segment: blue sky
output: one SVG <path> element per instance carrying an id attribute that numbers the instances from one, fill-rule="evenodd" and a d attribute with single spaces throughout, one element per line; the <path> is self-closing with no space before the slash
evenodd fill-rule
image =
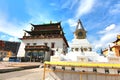
<path id="1" fill-rule="evenodd" d="M 20 38 L 23 36 L 24 32 L 23 30 L 29 30 L 32 28 L 31 27 L 30 23 L 37 24 L 49 23 L 50 21 L 57 22 L 61 21 L 63 29 L 64 29 L 65 35 L 69 43 L 70 43 L 73 38 L 73 33 L 76 27 L 76 21 L 77 23 L 78 19 L 81 19 L 83 25 L 87 31 L 87 38 L 94 48 L 95 50 L 101 48 L 108 46 L 108 43 L 112 42 L 117 39 L 116 38 L 117 34 L 119 34 L 120 32 L 120 1 L 118 0 L 0 0 L 0 39 L 3 40 L 15 41 L 19 41 L 18 38 Z"/>

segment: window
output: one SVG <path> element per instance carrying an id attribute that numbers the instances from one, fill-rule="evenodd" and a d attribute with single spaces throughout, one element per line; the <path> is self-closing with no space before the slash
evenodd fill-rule
<path id="1" fill-rule="evenodd" d="M 47 44 L 49 43 L 44 43 L 45 46 L 49 45 Z"/>
<path id="2" fill-rule="evenodd" d="M 110 46 L 110 51 L 112 51 L 112 48 Z"/>
<path id="3" fill-rule="evenodd" d="M 92 51 L 92 48 L 89 48 L 89 51 Z"/>
<path id="4" fill-rule="evenodd" d="M 84 48 L 84 51 L 87 51 L 87 48 Z"/>
<path id="5" fill-rule="evenodd" d="M 50 55 L 53 56 L 55 54 L 54 50 L 53 52 L 52 50 Z"/>
<path id="6" fill-rule="evenodd" d="M 6 54 L 8 53 L 4 52 L 4 56 L 8 55 Z"/>
<path id="7" fill-rule="evenodd" d="M 75 51 L 78 51 L 78 48 L 75 48 Z"/>
<path id="8" fill-rule="evenodd" d="M 53 43 L 55 42 L 51 43 L 51 48 L 54 48 L 55 47 L 55 43 Z"/>
<path id="9" fill-rule="evenodd" d="M 33 45 L 37 45 L 37 43 L 33 43 Z"/>
<path id="10" fill-rule="evenodd" d="M 73 49 L 75 48 L 71 48 L 71 51 L 75 50 Z"/>
<path id="11" fill-rule="evenodd" d="M 27 46 L 31 45 L 29 44 L 31 43 L 27 43 Z"/>

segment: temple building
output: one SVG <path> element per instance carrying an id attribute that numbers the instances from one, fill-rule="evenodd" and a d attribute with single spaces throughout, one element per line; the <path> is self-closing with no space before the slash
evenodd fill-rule
<path id="1" fill-rule="evenodd" d="M 116 57 L 111 54 L 113 53 L 110 53 L 109 57 L 106 57 L 97 53 L 93 51 L 92 52 L 92 47 L 88 40 L 87 41 L 87 36 L 86 31 L 83 26 L 80 20 L 79 20 L 77 24 L 76 29 L 74 33 L 74 37 L 71 42 L 70 47 L 71 50 L 65 55 L 60 55 L 56 52 L 57 55 L 51 56 L 51 59 L 49 63 L 48 61 L 44 63 L 44 67 L 43 80 L 119 80 L 120 78 L 120 57 Z M 117 40 L 112 43 L 116 44 L 111 49 L 115 50 L 117 55 L 119 55 L 120 53 L 120 36 L 118 36 Z M 46 78 L 46 73 L 48 73 L 47 77 Z"/>
<path id="2" fill-rule="evenodd" d="M 24 57 L 30 57 L 30 61 L 37 61 L 46 60 L 50 60 L 50 56 L 54 55 L 56 50 L 61 53 L 63 53 L 61 52 L 67 53 L 67 49 L 69 46 L 66 39 L 64 35 L 63 29 L 61 25 L 61 22 L 54 23 L 50 22 L 49 24 L 38 24 L 40 25 L 31 24 L 32 28 L 31 27 L 31 31 L 29 31 L 25 30 L 25 33 L 23 37 L 19 39 L 23 40 L 22 41 L 22 42 L 25 46 L 24 51 L 25 49 L 25 53 Z M 18 53 L 21 54 L 23 53 Z"/>
<path id="3" fill-rule="evenodd" d="M 112 41 L 112 45 L 109 45 L 108 49 L 103 50 L 103 54 L 106 56 L 115 56 L 119 57 L 120 55 L 120 35 L 117 35 L 117 39 L 113 42 Z"/>

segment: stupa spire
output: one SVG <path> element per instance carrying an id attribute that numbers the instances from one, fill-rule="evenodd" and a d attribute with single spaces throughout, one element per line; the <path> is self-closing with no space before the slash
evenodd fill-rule
<path id="1" fill-rule="evenodd" d="M 80 19 L 79 19 L 77 23 L 76 30 L 80 29 L 85 30 Z"/>

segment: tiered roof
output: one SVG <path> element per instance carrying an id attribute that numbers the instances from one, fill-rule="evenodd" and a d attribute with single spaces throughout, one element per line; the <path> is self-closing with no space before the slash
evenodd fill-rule
<path id="1" fill-rule="evenodd" d="M 31 24 L 33 26 L 31 30 L 32 31 L 26 31 L 27 33 L 33 36 L 35 35 L 39 35 L 43 34 L 41 35 L 48 34 L 58 34 L 62 33 L 63 35 L 63 31 L 62 28 L 60 24 L 60 22 L 56 23 L 44 24 L 37 25 Z"/>
<path id="2" fill-rule="evenodd" d="M 44 24 L 34 25 L 36 24 L 31 24 L 32 26 L 31 31 L 24 30 L 26 31 L 24 32 L 26 32 L 31 36 L 28 36 L 24 35 L 23 38 L 19 38 L 23 40 L 24 39 L 33 39 L 37 38 L 41 39 L 45 38 L 43 39 L 48 38 L 63 38 L 65 42 L 67 45 L 68 47 L 68 44 L 66 38 L 65 38 L 63 30 L 61 26 L 61 22 L 57 22 L 59 23 L 54 23 Z"/>

